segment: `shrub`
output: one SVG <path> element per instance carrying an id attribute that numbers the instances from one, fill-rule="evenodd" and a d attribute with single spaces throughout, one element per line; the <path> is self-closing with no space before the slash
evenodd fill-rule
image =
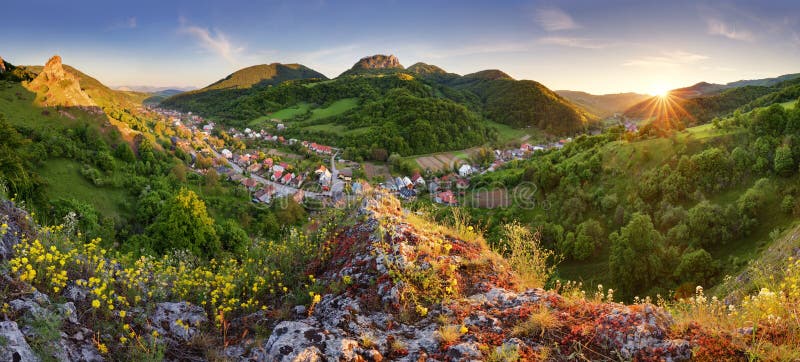
<path id="1" fill-rule="evenodd" d="M 519 276 L 522 288 L 539 288 L 543 287 L 553 274 L 555 266 L 553 262 L 555 257 L 553 252 L 541 247 L 541 236 L 539 232 L 533 233 L 527 228 L 516 222 L 504 225 L 503 230 L 503 237 L 501 241 L 502 249 L 498 252 L 504 255 L 511 266 Z"/>

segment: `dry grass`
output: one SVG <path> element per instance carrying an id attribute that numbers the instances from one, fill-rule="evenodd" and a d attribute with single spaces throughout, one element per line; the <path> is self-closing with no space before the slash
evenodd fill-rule
<path id="1" fill-rule="evenodd" d="M 512 335 L 520 337 L 536 337 L 534 336 L 544 337 L 545 333 L 549 330 L 555 329 L 560 327 L 561 323 L 553 313 L 548 308 L 541 306 L 536 312 L 530 314 L 527 320 L 519 324 L 513 328 Z"/>
<path id="2" fill-rule="evenodd" d="M 436 337 L 442 344 L 447 345 L 452 344 L 460 338 L 461 334 L 460 330 L 460 326 L 456 325 L 446 325 L 439 328 L 436 333 Z"/>

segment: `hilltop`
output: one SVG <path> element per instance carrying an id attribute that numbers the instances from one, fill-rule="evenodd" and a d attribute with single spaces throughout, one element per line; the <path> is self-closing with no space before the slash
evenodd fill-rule
<path id="1" fill-rule="evenodd" d="M 389 73 L 406 69 L 400 64 L 400 63 L 398 58 L 394 55 L 383 55 L 379 54 L 362 58 L 357 62 L 348 70 L 342 73 L 339 77 L 351 76 L 352 75 L 374 74 Z"/>
<path id="2" fill-rule="evenodd" d="M 65 106 L 69 107 L 80 106 L 85 106 L 92 107 L 97 105 L 82 89 L 78 78 L 72 73 L 66 72 L 62 65 L 61 57 L 57 55 L 49 59 L 47 63 L 34 80 L 29 83 L 27 87 L 38 94 L 37 102 L 45 106 Z"/>

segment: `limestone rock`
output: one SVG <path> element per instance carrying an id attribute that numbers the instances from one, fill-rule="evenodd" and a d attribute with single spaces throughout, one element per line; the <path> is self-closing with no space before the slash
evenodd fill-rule
<path id="1" fill-rule="evenodd" d="M 153 327 L 161 335 L 179 342 L 188 342 L 197 332 L 200 325 L 209 322 L 205 312 L 201 307 L 185 302 L 166 302 L 157 304 L 155 312 L 151 319 Z"/>
<path id="2" fill-rule="evenodd" d="M 15 322 L 11 321 L 0 322 L 0 340 L 3 340 L 0 344 L 0 360 L 5 361 L 18 361 L 22 362 L 35 361 L 39 361 L 39 359 L 31 349 Z"/>

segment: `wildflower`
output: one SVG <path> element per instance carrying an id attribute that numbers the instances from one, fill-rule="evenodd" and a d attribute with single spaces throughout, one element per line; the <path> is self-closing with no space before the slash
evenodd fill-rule
<path id="1" fill-rule="evenodd" d="M 101 304 L 102 303 L 98 300 L 96 299 L 91 302 L 92 307 L 96 309 L 100 308 Z"/>
<path id="2" fill-rule="evenodd" d="M 468 332 L 468 328 L 464 325 L 461 325 L 460 329 L 459 330 L 461 334 L 464 334 Z"/>
<path id="3" fill-rule="evenodd" d="M 122 310 L 119 313 L 119 317 L 121 318 L 125 318 L 126 316 L 126 311 Z"/>

